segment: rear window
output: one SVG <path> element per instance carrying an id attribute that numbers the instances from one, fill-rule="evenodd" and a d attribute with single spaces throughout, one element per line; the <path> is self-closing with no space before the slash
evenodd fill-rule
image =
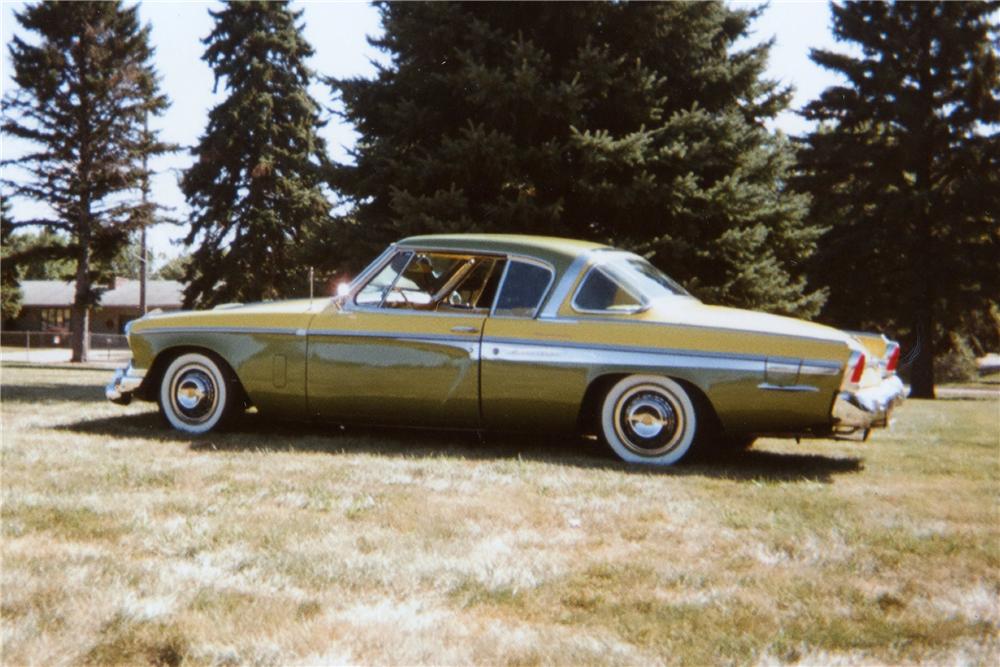
<path id="1" fill-rule="evenodd" d="M 607 312 L 634 312 L 642 308 L 643 303 L 619 282 L 600 269 L 595 268 L 588 273 L 581 285 L 572 304 L 579 310 Z"/>
<path id="2" fill-rule="evenodd" d="M 502 284 L 495 311 L 496 316 L 534 317 L 548 288 L 553 276 L 552 271 L 546 267 L 531 263 L 515 260 L 511 260 Z"/>

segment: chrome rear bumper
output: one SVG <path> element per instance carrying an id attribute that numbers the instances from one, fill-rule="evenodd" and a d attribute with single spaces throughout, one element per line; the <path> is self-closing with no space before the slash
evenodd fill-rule
<path id="1" fill-rule="evenodd" d="M 891 410 L 905 399 L 906 391 L 902 382 L 896 375 L 885 379 L 877 386 L 864 389 L 855 392 L 843 391 L 839 393 L 833 407 L 834 429 L 838 431 L 845 430 L 849 432 L 857 430 L 883 427 L 887 426 Z"/>
<path id="2" fill-rule="evenodd" d="M 115 373 L 114 377 L 110 383 L 105 387 L 105 394 L 107 399 L 115 404 L 127 405 L 131 402 L 133 393 L 140 387 L 144 379 L 146 371 L 142 369 L 134 369 L 130 363 L 126 368 L 118 369 Z"/>

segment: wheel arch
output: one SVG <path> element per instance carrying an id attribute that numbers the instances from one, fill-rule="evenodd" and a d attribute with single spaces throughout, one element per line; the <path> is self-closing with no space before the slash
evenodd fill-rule
<path id="1" fill-rule="evenodd" d="M 204 354 L 214 360 L 231 381 L 238 394 L 235 398 L 241 401 L 246 408 L 253 404 L 238 375 L 228 361 L 221 355 L 215 351 L 205 347 L 194 345 L 178 345 L 165 348 L 157 353 L 137 393 L 138 397 L 147 400 L 155 401 L 164 374 L 171 362 L 183 354 L 192 353 Z"/>
<path id="2" fill-rule="evenodd" d="M 600 407 L 604 398 L 614 385 L 622 379 L 631 375 L 649 374 L 662 376 L 678 383 L 688 394 L 705 423 L 715 429 L 721 429 L 721 422 L 715 408 L 704 389 L 694 382 L 682 376 L 661 371 L 646 371 L 638 370 L 634 372 L 620 372 L 604 373 L 593 378 L 585 390 L 578 417 L 578 427 L 583 434 L 595 432 L 600 426 Z"/>

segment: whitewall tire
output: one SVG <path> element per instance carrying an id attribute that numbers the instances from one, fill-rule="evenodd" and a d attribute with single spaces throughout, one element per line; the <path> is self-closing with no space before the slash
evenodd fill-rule
<path id="1" fill-rule="evenodd" d="M 604 439 L 616 454 L 626 462 L 665 466 L 674 464 L 689 454 L 694 447 L 699 426 L 696 409 L 688 393 L 679 383 L 666 377 L 651 375 L 633 375 L 624 378 L 615 384 L 604 398 L 601 410 L 601 431 Z"/>
<path id="2" fill-rule="evenodd" d="M 173 428 L 186 433 L 199 434 L 211 431 L 222 423 L 230 410 L 234 392 L 221 367 L 220 362 L 202 353 L 187 353 L 179 356 L 170 363 L 162 377 L 158 399 L 162 415 Z"/>

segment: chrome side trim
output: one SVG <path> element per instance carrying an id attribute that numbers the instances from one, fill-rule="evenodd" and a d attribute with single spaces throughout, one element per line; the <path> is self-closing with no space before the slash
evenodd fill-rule
<path id="1" fill-rule="evenodd" d="M 687 350 L 675 348 L 625 347 L 618 345 L 585 342 L 563 341 L 556 342 L 517 338 L 497 338 L 486 336 L 483 340 L 484 347 L 490 344 L 512 344 L 524 346 L 537 346 L 560 347 L 614 351 L 622 351 L 652 354 L 667 354 L 677 356 L 695 356 L 709 358 L 733 359 L 760 362 L 762 373 L 767 356 L 763 355 L 745 354 L 725 352 L 717 352 L 697 350 Z M 809 360 L 804 363 L 825 367 L 830 367 L 836 370 L 840 368 L 836 363 L 823 360 Z"/>
<path id="2" fill-rule="evenodd" d="M 799 375 L 836 375 L 840 373 L 843 368 L 840 364 L 826 362 L 822 363 L 814 362 L 806 362 L 804 361 L 799 369 Z"/>
<path id="3" fill-rule="evenodd" d="M 385 338 L 399 340 L 407 340 L 431 342 L 461 342 L 466 343 L 472 341 L 478 342 L 478 329 L 464 334 L 460 333 L 446 334 L 405 333 L 388 331 L 358 331 L 327 329 L 317 329 L 309 331 L 308 336 L 328 337 Z"/>
<path id="4" fill-rule="evenodd" d="M 336 337 L 370 339 L 390 339 L 394 341 L 403 341 L 411 343 L 421 343 L 433 345 L 445 345 L 451 347 L 463 349 L 469 356 L 470 360 L 476 361 L 480 359 L 481 350 L 477 331 L 466 334 L 407 334 L 396 332 L 370 331 L 354 331 L 332 330 L 314 330 L 309 332 L 309 336 L 326 337 Z"/>
<path id="5" fill-rule="evenodd" d="M 738 371 L 764 375 L 764 358 L 742 358 L 726 355 L 714 355 L 675 350 L 640 348 L 624 348 L 591 344 L 561 344 L 515 343 L 507 341 L 483 340 L 482 356 L 484 360 L 519 363 L 561 365 L 614 365 L 643 368 L 654 366 L 676 368 L 693 368 Z"/>
<path id="6" fill-rule="evenodd" d="M 793 392 L 818 392 L 820 388 L 809 385 L 777 385 L 765 382 L 758 385 L 758 389 L 770 391 Z"/>
<path id="7" fill-rule="evenodd" d="M 564 273 L 539 314 L 539 318 L 556 318 L 561 305 L 566 301 L 576 280 L 587 266 L 591 259 L 592 251 L 588 250 L 580 253 L 573 261 Z"/>
<path id="8" fill-rule="evenodd" d="M 844 341 L 831 338 L 801 334 L 784 333 L 751 329 L 741 329 L 727 326 L 715 325 L 694 324 L 680 321 L 672 321 L 668 322 L 651 320 L 632 319 L 627 316 L 616 318 L 609 315 L 602 317 L 597 317 L 584 315 L 572 317 L 561 317 L 557 320 L 562 323 L 596 322 L 611 323 L 625 323 L 638 326 L 649 326 L 682 328 L 700 331 L 723 331 L 744 334 L 748 334 L 784 338 L 815 340 L 847 346 Z M 676 296 L 676 298 L 691 299 L 695 297 Z"/>
<path id="9" fill-rule="evenodd" d="M 231 334 L 235 333 L 250 334 L 297 335 L 298 329 L 292 328 L 229 327 L 197 326 L 191 326 L 189 327 L 168 327 L 149 329 L 137 332 L 139 335 L 173 333 L 187 334 L 194 333 L 218 333 Z"/>

